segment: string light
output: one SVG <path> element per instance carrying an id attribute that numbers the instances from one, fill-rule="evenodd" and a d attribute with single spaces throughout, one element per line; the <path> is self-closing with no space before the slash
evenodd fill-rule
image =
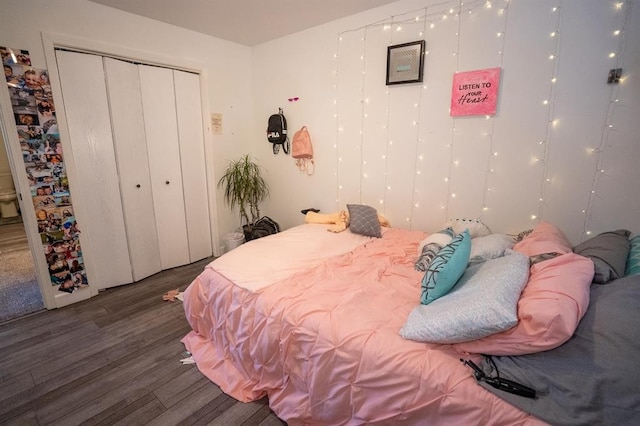
<path id="1" fill-rule="evenodd" d="M 391 45 L 392 38 L 391 33 L 396 33 L 400 30 L 404 30 L 408 28 L 410 32 L 412 31 L 408 24 L 422 21 L 423 31 L 418 32 L 421 38 L 426 31 L 427 27 L 432 28 L 442 19 L 446 19 L 450 17 L 458 18 L 462 10 L 463 2 L 459 0 L 459 4 L 457 8 L 452 8 L 448 7 L 448 14 L 436 11 L 430 13 L 429 9 L 419 9 L 423 14 L 417 14 L 412 12 L 408 12 L 401 15 L 392 16 L 388 19 L 381 21 L 353 30 L 346 31 L 338 35 L 341 41 L 345 33 L 364 30 L 363 45 L 363 52 L 367 52 L 366 45 L 367 33 L 376 28 L 382 31 L 387 31 L 391 40 L 388 45 Z M 393 145 L 393 141 L 389 140 L 388 126 L 390 115 L 389 105 L 391 93 L 387 89 L 387 124 L 375 124 L 377 129 L 382 129 L 387 131 L 387 141 L 385 154 L 381 156 L 385 170 L 384 175 L 385 182 L 389 176 L 388 169 L 391 163 L 387 162 L 389 150 Z M 368 140 L 367 136 L 368 131 L 364 132 L 364 123 L 374 115 L 367 113 L 367 107 L 363 104 L 361 114 L 360 144 L 358 146 L 361 157 L 363 154 L 363 148 Z M 415 141 L 416 153 L 422 150 L 421 146 L 426 142 L 420 137 L 420 119 L 410 121 L 416 130 L 416 137 Z M 483 0 L 473 0 L 466 3 L 467 12 L 471 13 L 473 8 L 479 8 L 483 6 L 489 8 L 491 7 L 491 2 L 486 2 Z M 349 136 L 354 134 L 357 129 L 351 129 L 347 132 L 343 129 L 337 133 L 343 141 L 347 141 Z M 459 52 L 460 36 L 460 22 L 459 18 L 457 24 L 458 30 L 455 34 L 458 40 L 458 45 L 453 55 L 458 63 L 457 57 Z M 365 83 L 366 65 L 362 65 L 362 87 L 363 93 L 366 92 Z M 429 5 L 430 8 L 439 6 L 451 2 L 450 0 L 447 2 L 443 2 L 436 5 Z M 416 106 L 418 119 L 421 116 L 420 107 Z M 503 8 L 498 11 L 499 16 L 505 12 L 507 8 Z M 362 182 L 361 180 L 359 191 L 362 200 Z M 366 58 L 363 54 L 360 61 L 366 62 Z M 419 105 L 421 105 L 423 92 L 421 92 Z M 426 91 L 427 87 L 426 84 L 421 87 Z M 363 179 L 364 174 L 362 172 L 359 178 Z M 452 132 L 455 132 L 455 126 L 452 126 Z M 447 144 L 447 147 L 451 148 L 453 144 Z M 414 189 L 414 194 L 421 192 Z M 502 31 L 498 37 L 505 35 Z M 337 150 L 342 146 L 339 142 Z M 389 195 L 385 192 L 385 198 Z M 415 189 L 416 183 L 414 180 L 414 187 Z M 353 69 L 350 71 L 353 76 Z M 506 4 L 509 0 L 504 0 Z M 368 128 L 372 124 L 367 124 Z M 491 134 L 486 135 L 491 138 Z M 371 177 L 371 172 L 367 176 Z M 459 68 L 456 64 L 456 70 Z M 339 120 L 339 114 L 336 114 Z M 428 51 L 423 54 L 428 54 Z"/>
<path id="2" fill-rule="evenodd" d="M 504 0 L 505 8 L 500 8 L 497 1 L 476 1 L 464 2 L 460 1 L 457 8 L 447 7 L 446 11 L 438 11 L 436 5 L 429 5 L 430 9 L 424 8 L 422 14 L 417 16 L 413 13 L 393 16 L 388 19 L 359 28 L 358 30 L 364 30 L 362 49 L 363 55 L 359 58 L 362 62 L 362 101 L 360 140 L 357 145 L 361 158 L 365 152 L 366 143 L 370 143 L 368 137 L 369 131 L 373 129 L 377 132 L 381 129 L 386 132 L 387 143 L 385 145 L 385 152 L 375 156 L 378 162 L 384 163 L 384 175 L 386 192 L 384 194 L 384 198 L 374 197 L 372 201 L 380 199 L 382 205 L 386 205 L 391 185 L 387 185 L 390 174 L 389 170 L 391 157 L 389 156 L 393 141 L 389 139 L 390 105 L 391 92 L 387 90 L 386 124 L 378 122 L 374 123 L 376 117 L 369 108 L 368 103 L 369 99 L 364 96 L 369 89 L 365 86 L 370 82 L 366 79 L 367 63 L 367 35 L 371 35 L 371 31 L 377 28 L 378 31 L 387 31 L 389 39 L 393 41 L 393 35 L 405 30 L 409 33 L 423 35 L 428 28 L 434 28 L 442 20 L 451 19 L 457 19 L 457 22 L 448 22 L 447 26 L 456 25 L 457 29 L 455 33 L 457 40 L 457 44 L 452 54 L 455 59 L 455 71 L 459 72 L 460 66 L 461 20 L 459 18 L 462 12 L 467 12 L 472 15 L 475 11 L 500 15 L 504 23 L 504 30 L 495 32 L 497 40 L 501 42 L 501 48 L 496 50 L 499 56 L 500 66 L 502 66 L 508 15 L 508 0 Z M 355 144 L 345 144 L 358 130 L 353 128 L 353 120 L 340 124 L 342 101 L 339 96 L 338 82 L 342 76 L 336 72 L 336 104 L 336 112 L 334 116 L 336 120 L 337 135 L 336 152 L 340 151 L 344 147 L 348 147 L 345 155 L 335 156 L 346 160 L 340 167 L 345 167 L 352 162 L 351 155 L 357 155 L 353 150 Z M 414 178 L 426 176 L 421 170 L 424 166 L 421 152 L 424 152 L 424 144 L 428 143 L 421 137 L 421 122 L 422 114 L 420 110 L 427 88 L 425 84 L 420 87 L 425 90 L 421 91 L 417 102 L 412 103 L 415 109 L 418 119 L 411 119 L 407 121 L 414 126 L 416 134 L 415 143 L 416 156 L 414 157 L 416 162 Z M 491 211 L 484 197 L 495 189 L 489 185 L 489 175 L 496 173 L 492 163 L 499 153 L 493 147 L 493 137 L 496 118 L 492 116 L 485 116 L 485 120 L 491 120 L 489 124 L 490 130 L 484 133 L 489 145 L 487 152 L 487 171 L 485 175 L 485 181 L 483 197 L 481 208 L 483 212 Z M 547 134 L 543 140 L 539 142 L 541 149 L 545 150 L 545 155 L 535 155 L 534 164 L 546 165 L 547 154 L 550 138 L 549 129 L 559 125 L 560 121 L 553 116 L 553 108 L 554 94 L 552 88 L 550 97 L 541 101 L 548 109 L 549 113 L 547 129 Z M 456 192 L 452 191 L 451 168 L 444 179 L 447 186 L 446 193 L 450 196 L 442 198 L 444 202 L 439 204 L 440 209 L 445 210 L 445 215 L 449 217 L 450 199 L 456 198 Z M 455 166 L 453 159 L 457 142 L 456 133 L 456 124 L 457 118 L 451 117 L 451 141 L 445 145 L 449 152 L 450 158 L 449 167 Z M 557 30 L 550 33 L 556 44 L 556 48 L 550 57 L 553 62 L 553 74 L 551 80 L 551 87 L 556 81 L 557 60 L 559 52 L 558 47 L 559 24 Z M 377 164 L 362 162 L 360 178 L 374 180 L 373 170 L 378 171 Z M 412 194 L 416 194 L 411 206 L 416 209 L 425 204 L 417 199 L 421 193 L 417 188 L 417 183 L 414 179 Z M 356 190 L 355 185 L 345 185 L 346 193 L 340 195 L 335 199 L 339 200 L 345 196 L 352 196 L 349 192 Z M 420 21 L 420 25 L 424 27 L 424 31 L 415 30 L 408 24 L 414 24 Z M 383 112 L 378 98 L 374 98 L 377 110 Z M 543 182 L 550 183 L 545 166 Z M 362 199 L 364 189 L 361 181 L 358 193 Z M 554 12 L 562 12 L 562 7 L 553 7 Z M 541 188 L 540 204 L 542 204 L 544 188 Z M 407 220 L 410 224 L 413 220 L 413 210 L 411 215 Z M 371 121 L 367 126 L 365 132 L 364 122 Z M 561 13 L 557 13 L 559 23 L 561 21 Z M 541 217 L 541 211 L 532 216 Z M 482 12 L 481 7 L 487 8 L 487 12 Z M 343 32 L 339 37 L 339 41 L 343 40 Z M 349 70 L 350 75 L 354 75 L 354 70 Z M 348 125 L 349 129 L 345 130 L 344 125 Z M 439 4 L 451 3 L 451 0 Z M 343 175 L 347 169 L 341 169 Z M 405 146 L 404 139 L 401 146 Z M 604 174 L 599 171 L 605 169 L 598 169 L 599 173 Z M 457 194 L 459 199 L 462 194 Z M 432 207 L 438 207 L 437 203 Z M 496 10 L 489 12 L 492 8 Z M 372 194 L 367 194 L 371 198 Z M 351 30 L 344 33 L 355 31 Z M 336 60 L 338 55 L 334 56 Z M 454 161 L 459 164 L 458 160 Z"/>
<path id="3" fill-rule="evenodd" d="M 462 12 L 464 2 L 460 1 L 457 8 L 448 8 L 448 13 L 438 13 L 437 9 L 433 13 L 429 13 L 429 10 L 425 8 L 424 13 L 420 16 L 413 15 L 409 18 L 401 18 L 397 16 L 393 16 L 389 19 L 369 25 L 360 29 L 364 28 L 365 34 L 369 30 L 378 27 L 383 31 L 387 31 L 395 29 L 394 34 L 403 23 L 416 22 L 424 19 L 424 31 L 419 34 L 423 34 L 427 27 L 434 28 L 438 21 L 446 19 L 450 16 L 458 18 Z M 483 6 L 490 10 L 493 5 L 491 1 L 486 2 L 473 1 L 465 3 L 465 11 L 471 14 L 474 7 L 479 8 Z M 461 22 L 459 18 L 457 21 L 457 30 L 455 33 L 457 40 L 456 50 L 452 54 L 456 59 L 456 72 L 459 68 L 460 34 Z M 420 133 L 419 120 L 415 120 L 411 122 L 416 129 L 416 153 L 421 149 L 419 147 L 425 142 L 419 137 Z M 451 131 L 451 142 L 445 145 L 448 150 L 452 157 L 454 151 L 455 131 L 455 119 L 453 117 Z M 389 139 L 386 148 L 387 152 L 383 155 L 385 171 L 384 175 L 386 180 L 389 175 L 387 171 L 390 162 L 386 161 L 389 148 L 394 144 Z M 488 137 L 492 144 L 494 122 L 492 121 L 491 133 L 486 132 L 485 136 Z M 497 15 L 503 15 L 508 10 L 506 6 L 497 11 Z M 361 136 L 361 142 L 360 146 L 364 145 L 366 138 L 365 132 L 360 132 Z M 361 126 L 369 115 L 363 110 L 362 115 Z M 500 31 L 497 35 L 498 39 L 504 39 L 505 31 Z M 450 177 L 451 171 L 447 175 L 445 182 L 450 186 L 451 181 Z M 448 217 L 449 202 L 447 197 L 445 208 Z M 496 156 L 492 146 L 489 151 L 490 156 Z M 380 128 L 386 130 L 390 127 L 381 123 Z M 389 107 L 387 106 L 387 122 L 389 122 Z M 418 117 L 422 117 L 418 107 Z M 493 117 L 486 117 L 487 120 L 493 120 Z M 427 89 L 427 85 L 423 85 L 423 89 Z M 390 104 L 389 99 L 387 99 L 387 105 Z M 388 98 L 390 96 L 388 89 L 387 91 Z M 504 41 L 502 41 L 502 46 L 504 49 Z M 412 193 L 419 193 L 420 191 L 414 191 Z M 346 138 L 346 133 L 341 137 Z M 505 4 L 508 4 L 508 0 L 505 0 Z M 498 54 L 502 55 L 502 49 Z M 432 5 L 428 7 L 437 6 L 438 5 Z M 506 29 L 506 19 L 504 28 Z M 365 81 L 363 76 L 363 86 Z M 342 39 L 342 33 L 339 38 Z M 450 166 L 454 163 L 450 162 Z M 452 193 L 449 189 L 448 193 Z M 387 132 L 387 139 L 389 135 Z M 446 4 L 444 2 L 440 4 Z M 409 15 L 407 13 L 403 15 Z"/>
<path id="4" fill-rule="evenodd" d="M 339 210 L 340 206 L 340 194 L 341 188 L 340 181 L 340 169 L 339 146 L 340 138 L 339 113 L 339 88 L 338 79 L 339 75 L 338 58 L 340 51 L 340 45 L 343 38 L 339 36 L 336 42 L 336 51 L 333 56 L 335 70 L 333 74 L 334 78 L 335 97 L 334 102 L 335 108 L 334 112 L 336 129 L 336 142 L 334 146 L 334 155 L 336 159 L 335 171 L 336 185 L 336 195 L 335 199 L 336 203 L 336 210 Z"/>
<path id="5" fill-rule="evenodd" d="M 587 202 L 586 208 L 582 210 L 584 214 L 583 231 L 583 239 L 591 235 L 589 228 L 589 222 L 591 218 L 591 214 L 595 201 L 598 197 L 598 189 L 602 177 L 606 176 L 604 166 L 603 168 L 604 152 L 609 145 L 609 136 L 614 128 L 613 124 L 609 121 L 613 114 L 619 100 L 617 94 L 619 88 L 619 84 L 611 84 L 610 100 L 607 109 L 604 122 L 601 133 L 600 144 L 596 149 L 592 147 L 587 149 L 587 155 L 596 155 L 595 167 L 592 176 L 592 181 L 591 190 Z M 631 7 L 626 7 L 622 28 L 612 32 L 614 37 L 619 37 L 617 48 L 617 52 L 611 52 L 608 58 L 616 58 L 616 63 L 615 68 L 620 68 L 623 61 L 622 54 L 626 42 L 625 31 L 629 19 Z M 615 6 L 616 13 L 621 12 L 625 3 L 619 1 Z M 624 79 L 621 79 L 620 84 L 624 84 Z"/>
<path id="6" fill-rule="evenodd" d="M 414 209 L 419 209 L 419 204 L 415 199 L 417 193 L 416 186 L 416 179 L 421 173 L 421 171 L 423 155 L 419 153 L 422 148 L 423 141 L 420 135 L 420 130 L 418 125 L 416 127 L 417 121 L 412 122 L 416 128 L 416 135 L 415 154 L 414 169 L 418 172 L 413 177 L 413 185 L 414 189 L 413 194 L 413 199 L 412 199 L 414 207 L 411 209 L 410 218 L 408 218 L 409 227 L 412 226 Z M 420 91 L 419 94 L 418 101 L 413 104 L 417 111 L 417 116 L 421 117 L 422 98 L 424 95 L 424 91 Z M 426 32 L 427 19 L 429 7 L 425 7 L 424 12 L 424 26 L 423 31 Z M 426 85 L 424 87 L 426 90 Z"/>
<path id="7" fill-rule="evenodd" d="M 553 14 L 557 13 L 556 22 L 556 28 L 550 34 L 554 41 L 553 52 L 549 55 L 549 59 L 553 61 L 550 82 L 549 92 L 547 98 L 542 102 L 547 108 L 547 125 L 545 129 L 545 138 L 538 143 L 542 148 L 542 156 L 536 156 L 536 160 L 534 164 L 542 164 L 542 173 L 540 185 L 540 194 L 538 198 L 538 211 L 537 215 L 532 215 L 531 219 L 535 220 L 543 217 L 546 195 L 547 186 L 553 182 L 549 177 L 548 160 L 550 147 L 552 138 L 552 134 L 551 130 L 558 125 L 558 121 L 554 116 L 554 99 L 555 101 L 557 75 L 559 63 L 557 59 L 560 49 L 560 37 L 555 36 L 560 33 L 562 20 L 562 0 L 559 5 L 552 8 Z"/>
<path id="8" fill-rule="evenodd" d="M 449 150 L 449 165 L 447 178 L 445 180 L 447 193 L 452 194 L 445 201 L 445 213 L 446 217 L 449 217 L 449 207 L 451 198 L 455 198 L 455 194 L 451 192 L 451 178 L 453 166 L 455 165 L 453 158 L 455 143 L 456 118 L 452 116 L 451 123 L 451 132 L 450 130 L 451 140 L 447 147 Z M 455 71 L 459 72 L 459 57 L 455 54 L 459 51 L 460 47 L 461 19 L 458 19 L 456 35 L 457 39 L 456 51 L 452 54 L 456 57 L 456 62 Z M 462 5 L 462 1 L 460 1 L 458 10 L 461 11 Z"/>
<path id="9" fill-rule="evenodd" d="M 489 137 L 488 151 L 489 155 L 486 161 L 487 167 L 487 171 L 484 175 L 484 189 L 482 195 L 481 204 L 482 208 L 479 216 L 480 220 L 484 220 L 484 215 L 489 209 L 487 206 L 487 195 L 494 191 L 490 186 L 490 175 L 496 174 L 492 165 L 498 155 L 498 152 L 494 150 L 494 143 L 493 136 L 495 129 L 495 118 L 487 115 L 485 120 L 490 120 L 490 131 L 484 134 Z M 504 61 L 502 53 L 505 47 L 506 39 L 506 35 L 505 37 L 508 21 L 508 9 L 503 8 L 498 11 L 498 15 L 503 17 L 503 30 L 497 33 L 501 41 L 500 51 L 498 52 L 500 59 L 500 67 L 501 69 Z"/>

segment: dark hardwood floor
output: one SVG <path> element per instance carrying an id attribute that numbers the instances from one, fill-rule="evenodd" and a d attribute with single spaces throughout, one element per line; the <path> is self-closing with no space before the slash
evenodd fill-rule
<path id="1" fill-rule="evenodd" d="M 184 315 L 182 303 L 162 301 L 162 295 L 173 288 L 183 290 L 211 259 L 159 273 L 137 283 L 106 290 L 94 298 L 56 310 L 41 312 L 0 325 L 0 424 L 32 425 L 110 425 L 114 424 L 197 425 L 285 425 L 270 410 L 266 399 L 251 403 L 241 403 L 221 392 L 219 388 L 200 373 L 194 365 L 183 365 L 178 361 L 183 358 L 185 349 L 180 340 L 190 329 Z"/>

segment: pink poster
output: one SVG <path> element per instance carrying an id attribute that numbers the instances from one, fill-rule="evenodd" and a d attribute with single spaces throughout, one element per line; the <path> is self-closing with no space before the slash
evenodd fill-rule
<path id="1" fill-rule="evenodd" d="M 453 79 L 450 113 L 451 116 L 488 115 L 493 115 L 496 111 L 501 68 L 495 68 L 465 72 L 455 73 Z"/>

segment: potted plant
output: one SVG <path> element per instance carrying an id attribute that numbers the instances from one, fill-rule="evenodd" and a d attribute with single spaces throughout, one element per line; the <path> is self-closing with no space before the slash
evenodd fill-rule
<path id="1" fill-rule="evenodd" d="M 250 240 L 251 231 L 254 222 L 260 218 L 260 211 L 259 206 L 261 202 L 268 198 L 270 190 L 267 181 L 263 178 L 261 167 L 247 154 L 240 158 L 229 162 L 224 174 L 218 182 L 218 187 L 224 188 L 224 198 L 226 202 L 232 209 L 238 206 L 242 225 L 246 240 Z"/>

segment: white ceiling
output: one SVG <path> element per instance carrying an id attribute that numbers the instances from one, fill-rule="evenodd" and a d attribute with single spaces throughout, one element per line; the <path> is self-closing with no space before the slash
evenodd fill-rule
<path id="1" fill-rule="evenodd" d="M 252 46 L 363 11 L 396 1 L 395 0 L 184 0 L 89 0 L 91 1 L 128 12 L 248 46 Z"/>

